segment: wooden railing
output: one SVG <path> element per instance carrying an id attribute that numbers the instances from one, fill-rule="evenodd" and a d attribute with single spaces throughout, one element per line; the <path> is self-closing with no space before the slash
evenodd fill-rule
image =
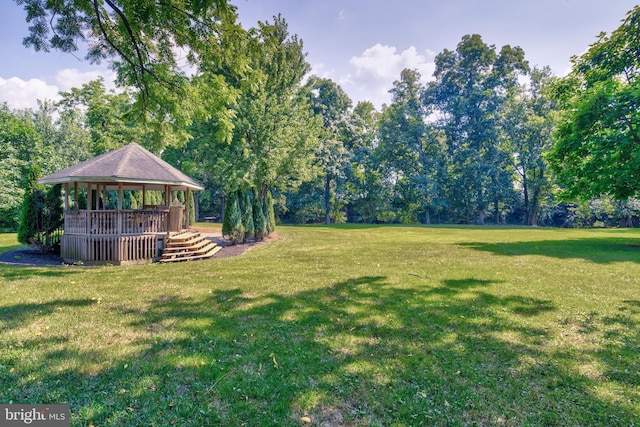
<path id="1" fill-rule="evenodd" d="M 65 234 L 78 235 L 113 236 L 134 235 L 164 233 L 168 231 L 169 221 L 169 211 L 147 210 L 98 211 L 90 211 L 82 210 L 80 211 L 70 210 L 65 212 L 65 222 L 64 226 Z"/>
<path id="2" fill-rule="evenodd" d="M 169 211 L 121 211 L 121 219 L 122 229 L 121 234 L 126 235 L 136 235 L 150 233 L 163 233 L 168 231 L 169 217 Z"/>

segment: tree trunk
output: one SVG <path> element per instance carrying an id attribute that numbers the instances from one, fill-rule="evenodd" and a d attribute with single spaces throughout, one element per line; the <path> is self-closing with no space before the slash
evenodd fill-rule
<path id="1" fill-rule="evenodd" d="M 330 185 L 331 177 L 328 173 L 325 180 L 325 211 L 326 219 L 325 217 L 326 224 L 330 224 L 331 223 L 330 216 Z"/>
<path id="2" fill-rule="evenodd" d="M 539 202 L 540 194 L 539 190 L 534 192 L 529 203 L 528 209 L 526 210 L 527 214 L 527 225 L 533 226 L 537 226 L 537 219 L 539 208 Z"/>
<path id="3" fill-rule="evenodd" d="M 494 221 L 497 226 L 500 222 L 500 214 L 499 207 L 499 203 L 496 199 L 496 201 L 494 201 L 494 208 L 495 212 Z"/>
<path id="4" fill-rule="evenodd" d="M 425 217 L 425 224 L 427 225 L 431 225 L 430 211 L 428 207 L 426 210 Z"/>
<path id="5" fill-rule="evenodd" d="M 194 195 L 194 207 L 193 205 L 195 216 L 195 222 L 199 222 L 200 218 L 199 217 L 199 198 L 200 194 L 199 192 L 195 192 Z"/>
<path id="6" fill-rule="evenodd" d="M 631 215 L 626 215 L 628 216 L 623 217 L 620 222 L 620 227 L 625 228 L 634 228 L 633 219 Z"/>
<path id="7" fill-rule="evenodd" d="M 479 225 L 484 225 L 485 223 L 485 211 L 482 209 L 481 209 L 478 214 L 478 221 Z"/>
<path id="8" fill-rule="evenodd" d="M 524 171 L 522 176 L 523 178 L 523 188 L 524 204 L 525 216 L 524 221 L 525 219 L 525 224 L 529 225 L 529 222 L 531 214 L 529 199 L 528 186 L 528 182 L 526 176 L 526 171 Z"/>

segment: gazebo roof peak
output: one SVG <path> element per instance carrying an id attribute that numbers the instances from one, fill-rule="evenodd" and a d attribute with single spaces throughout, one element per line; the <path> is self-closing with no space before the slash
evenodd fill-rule
<path id="1" fill-rule="evenodd" d="M 202 186 L 180 171 L 136 143 L 131 143 L 120 148 L 103 154 L 39 179 L 40 184 L 53 184 L 77 182 L 87 182 L 138 185 L 167 185 L 183 187 L 184 189 L 203 190 Z"/>

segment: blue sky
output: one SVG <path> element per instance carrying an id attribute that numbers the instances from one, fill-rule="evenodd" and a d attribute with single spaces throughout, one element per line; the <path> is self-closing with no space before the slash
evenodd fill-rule
<path id="1" fill-rule="evenodd" d="M 637 1 L 623 0 L 443 0 L 368 0 L 231 0 L 237 7 L 244 28 L 255 26 L 258 21 L 272 20 L 273 15 L 281 13 L 288 23 L 290 33 L 297 34 L 302 40 L 314 73 L 338 82 L 354 101 L 368 100 L 378 107 L 389 100 L 388 91 L 404 67 L 420 70 L 424 81 L 430 80 L 435 55 L 445 49 L 454 50 L 464 34 L 480 34 L 485 42 L 499 47 L 508 44 L 522 47 L 531 65 L 549 65 L 556 75 L 563 75 L 570 68 L 570 56 L 583 53 L 601 31 L 610 32 L 619 26 L 621 21 Z M 57 52 L 37 53 L 23 47 L 22 40 L 27 33 L 24 11 L 12 1 L 3 0 L 0 5 L 0 45 L 4 59 L 0 64 L 0 102 L 7 101 L 12 108 L 36 107 L 36 99 L 56 99 L 59 91 L 80 85 L 101 75 L 109 82 L 114 78 L 106 64 L 92 65 L 71 55 Z"/>

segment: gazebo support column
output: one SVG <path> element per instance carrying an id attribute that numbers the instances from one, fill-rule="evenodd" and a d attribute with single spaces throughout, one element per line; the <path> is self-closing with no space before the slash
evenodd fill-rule
<path id="1" fill-rule="evenodd" d="M 190 224 L 189 223 L 190 219 L 189 219 L 190 199 L 191 191 L 188 187 L 186 192 L 185 207 L 185 224 L 187 229 L 188 229 Z"/>
<path id="2" fill-rule="evenodd" d="M 89 211 L 93 209 L 93 198 L 92 189 L 92 185 L 90 182 L 86 185 L 88 185 L 88 189 L 87 190 L 88 194 L 87 195 L 88 203 L 87 207 Z"/>
<path id="3" fill-rule="evenodd" d="M 79 208 L 78 203 L 78 183 L 76 180 L 74 183 L 74 208 L 77 210 Z"/>
<path id="4" fill-rule="evenodd" d="M 64 201 L 64 207 L 65 211 L 69 210 L 69 184 L 67 183 L 65 183 L 64 188 L 65 192 Z"/>

